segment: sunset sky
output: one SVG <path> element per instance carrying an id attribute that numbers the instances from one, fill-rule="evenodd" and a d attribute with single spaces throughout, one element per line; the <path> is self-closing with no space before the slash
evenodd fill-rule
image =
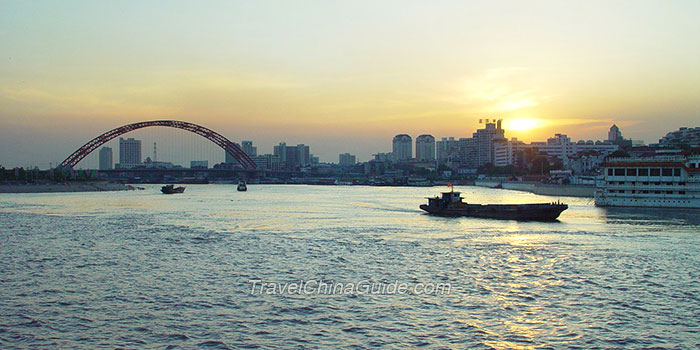
<path id="1" fill-rule="evenodd" d="M 700 126 L 700 1 L 398 1 L 2 1 L 0 7 L 0 163 L 6 167 L 33 165 L 46 168 L 49 162 L 61 161 L 90 138 L 119 125 L 151 119 L 179 119 L 207 126 L 235 141 L 252 139 L 261 153 L 272 153 L 272 145 L 284 140 L 289 144 L 306 143 L 321 160 L 338 162 L 338 153 L 351 152 L 364 162 L 375 152 L 389 152 L 394 134 L 470 137 L 480 118 L 504 118 L 507 136 L 530 141 L 542 140 L 558 131 L 575 139 L 604 139 L 611 124 L 616 123 L 626 137 L 654 143 L 672 129 Z"/>

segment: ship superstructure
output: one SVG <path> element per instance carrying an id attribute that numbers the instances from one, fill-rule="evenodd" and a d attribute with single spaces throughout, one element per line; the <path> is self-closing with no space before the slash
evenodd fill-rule
<path id="1" fill-rule="evenodd" d="M 603 180 L 600 184 L 595 196 L 595 205 L 601 206 L 650 207 L 700 208 L 700 155 L 689 155 L 662 156 L 639 158 L 612 158 L 604 165 Z"/>

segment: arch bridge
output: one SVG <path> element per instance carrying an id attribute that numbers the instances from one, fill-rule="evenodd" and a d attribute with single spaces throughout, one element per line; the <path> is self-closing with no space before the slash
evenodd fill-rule
<path id="1" fill-rule="evenodd" d="M 106 132 L 94 138 L 75 151 L 59 165 L 63 168 L 72 168 L 88 155 L 101 146 L 113 139 L 129 132 L 142 128 L 158 126 L 175 128 L 188 131 L 201 136 L 211 141 L 232 156 L 246 169 L 251 170 L 257 168 L 252 159 L 244 152 L 238 144 L 229 140 L 220 134 L 210 129 L 190 122 L 171 120 L 154 120 L 134 123 L 121 126 Z"/>

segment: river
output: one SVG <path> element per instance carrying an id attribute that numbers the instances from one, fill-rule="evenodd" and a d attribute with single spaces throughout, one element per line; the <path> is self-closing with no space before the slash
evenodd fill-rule
<path id="1" fill-rule="evenodd" d="M 698 347 L 700 335 L 700 211 L 595 208 L 591 199 L 541 196 L 522 192 L 474 187 L 460 187 L 467 201 L 485 203 L 565 202 L 570 205 L 557 222 L 545 223 L 433 217 L 420 212 L 418 205 L 445 188 L 405 188 L 349 186 L 249 185 L 247 192 L 237 192 L 234 185 L 188 185 L 184 195 L 161 195 L 157 186 L 147 185 L 143 191 L 0 195 L 0 349 L 229 348 L 285 348 L 392 347 L 528 349 L 546 347 L 597 348 Z"/>

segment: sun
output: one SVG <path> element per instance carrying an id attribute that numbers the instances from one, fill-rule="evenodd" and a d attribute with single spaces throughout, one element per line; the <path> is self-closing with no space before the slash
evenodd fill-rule
<path id="1" fill-rule="evenodd" d="M 505 128 L 508 130 L 519 131 L 527 131 L 533 129 L 537 127 L 540 121 L 533 119 L 514 119 L 512 120 L 506 120 L 506 124 Z"/>

